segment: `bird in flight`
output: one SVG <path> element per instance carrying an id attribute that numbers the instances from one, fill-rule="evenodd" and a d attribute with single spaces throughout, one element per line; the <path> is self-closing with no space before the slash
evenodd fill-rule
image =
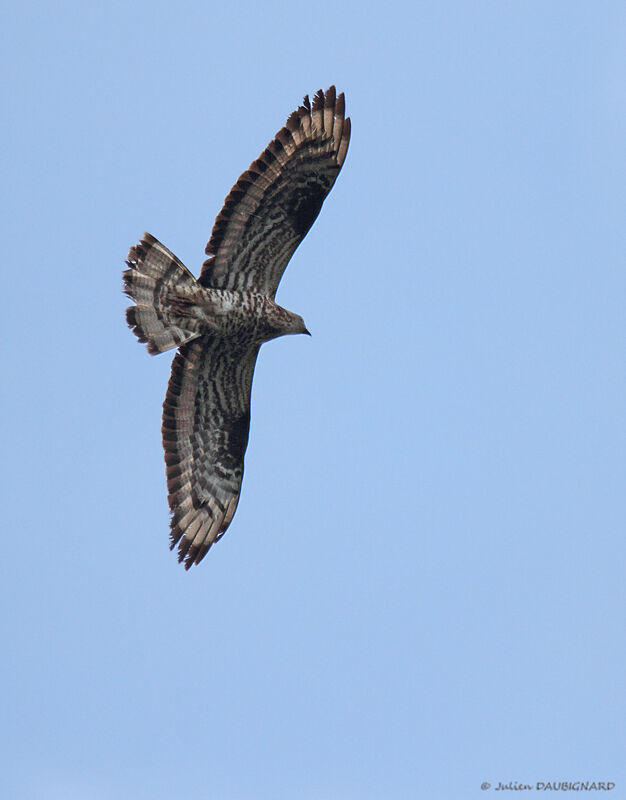
<path id="1" fill-rule="evenodd" d="M 326 92 L 319 90 L 310 103 L 308 95 L 267 147 L 234 184 L 214 225 L 198 280 L 173 253 L 147 232 L 128 252 L 123 291 L 135 302 L 125 313 L 128 325 L 152 355 L 177 347 L 163 408 L 162 431 L 171 522 L 171 550 L 178 544 L 178 559 L 188 569 L 199 562 L 230 525 L 239 499 L 249 432 L 251 384 L 258 352 L 262 343 L 285 334 L 309 333 L 301 317 L 274 302 L 277 287 L 289 260 L 316 218 L 344 163 L 350 138 L 350 119 L 345 117 L 345 97 L 332 86 Z"/>

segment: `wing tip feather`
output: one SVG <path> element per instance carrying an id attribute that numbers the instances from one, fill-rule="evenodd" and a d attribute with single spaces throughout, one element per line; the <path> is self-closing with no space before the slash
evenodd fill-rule
<path id="1" fill-rule="evenodd" d="M 314 112 L 318 110 L 323 110 L 324 106 L 325 97 L 325 93 L 322 89 L 318 89 L 315 94 L 313 99 L 312 110 Z"/>

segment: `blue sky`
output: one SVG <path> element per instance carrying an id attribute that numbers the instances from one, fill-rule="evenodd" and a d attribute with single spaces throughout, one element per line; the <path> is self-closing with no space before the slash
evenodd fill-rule
<path id="1" fill-rule="evenodd" d="M 5 12 L 2 152 L 4 269 L 2 463 L 4 502 L 2 713 L 0 795 L 17 800 L 236 800 L 484 797 L 481 782 L 616 781 L 611 797 L 626 797 L 624 709 L 624 466 L 624 275 L 626 8 L 619 2 L 450 2 L 302 4 L 271 1 L 264 3 L 20 3 Z M 252 423 L 242 498 L 230 531 L 199 567 L 185 574 L 167 548 L 169 527 L 159 423 L 171 356 L 149 357 L 125 326 L 121 274 L 126 251 L 148 229 L 197 273 L 214 218 L 232 183 L 265 146 L 304 94 L 332 83 L 345 92 L 354 134 L 345 167 L 320 216 L 286 272 L 277 300 L 303 316 L 313 336 L 282 338 L 262 348 L 253 386 Z"/>

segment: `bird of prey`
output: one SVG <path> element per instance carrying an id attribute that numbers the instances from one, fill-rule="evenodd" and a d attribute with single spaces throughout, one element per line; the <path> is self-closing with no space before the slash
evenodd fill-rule
<path id="1" fill-rule="evenodd" d="M 344 117 L 345 99 L 332 85 L 326 92 L 320 90 L 295 110 L 270 144 L 234 184 L 214 225 L 198 280 L 173 253 L 147 232 L 129 252 L 123 277 L 125 293 L 136 303 L 126 311 L 127 324 L 152 355 L 177 347 L 163 409 L 162 431 L 171 522 L 171 550 L 178 544 L 178 558 L 187 568 L 199 563 L 231 523 L 239 498 L 249 431 L 251 385 L 258 352 L 263 342 L 284 335 L 308 332 L 301 317 L 276 304 L 274 299 L 280 279 L 293 253 L 314 222 L 345 161 L 350 135 L 350 119 Z"/>

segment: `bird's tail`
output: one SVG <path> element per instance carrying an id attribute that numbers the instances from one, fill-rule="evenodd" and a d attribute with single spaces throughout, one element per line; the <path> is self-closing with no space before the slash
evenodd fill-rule
<path id="1" fill-rule="evenodd" d="M 190 296 L 200 289 L 195 278 L 171 251 L 146 232 L 138 244 L 130 248 L 126 261 L 128 268 L 123 274 L 125 293 L 136 303 L 126 310 L 126 321 L 140 341 L 146 343 L 149 354 L 156 354 L 178 346 L 200 335 L 197 324 L 190 318 L 179 312 L 186 295 Z"/>

